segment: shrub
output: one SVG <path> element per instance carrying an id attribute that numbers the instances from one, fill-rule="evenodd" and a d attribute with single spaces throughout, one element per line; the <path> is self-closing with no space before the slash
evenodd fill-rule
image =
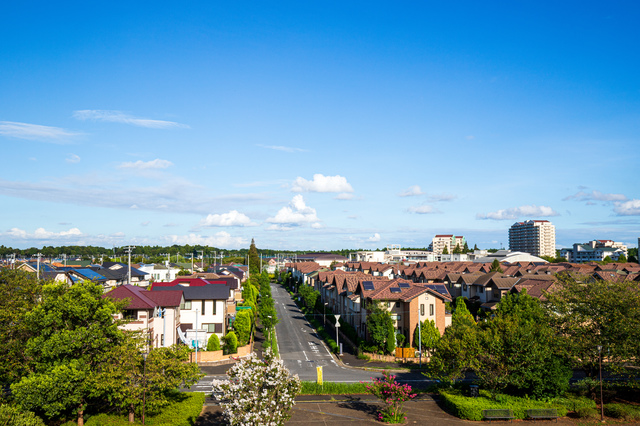
<path id="1" fill-rule="evenodd" d="M 45 426 L 44 422 L 32 412 L 27 412 L 21 411 L 17 408 L 6 404 L 0 404 L 0 425 L 21 426 Z"/>
<path id="2" fill-rule="evenodd" d="M 577 410 L 576 411 L 577 416 L 582 419 L 596 419 L 601 416 L 600 415 L 599 411 L 595 408 L 591 407 L 582 407 Z"/>
<path id="3" fill-rule="evenodd" d="M 281 360 L 275 357 L 271 350 L 267 349 L 264 355 L 264 360 L 259 360 L 255 354 L 251 354 L 249 358 L 244 359 L 234 365 L 227 373 L 230 381 L 212 381 L 214 392 L 221 392 L 224 400 L 221 404 L 224 409 L 224 416 L 230 425 L 263 426 L 281 426 L 291 417 L 289 411 L 295 402 L 294 398 L 300 390 L 301 384 L 297 376 L 291 376 Z"/>
<path id="4" fill-rule="evenodd" d="M 615 403 L 605 405 L 605 414 L 610 417 L 621 419 L 630 420 L 636 420 L 640 419 L 640 407 L 638 407 L 626 404 L 621 404 Z"/>
<path id="5" fill-rule="evenodd" d="M 461 391 L 449 391 L 441 390 L 440 394 L 448 411 L 459 418 L 468 420 L 479 421 L 483 419 L 482 410 L 487 409 L 511 409 L 516 419 L 526 419 L 526 410 L 540 408 L 540 409 L 551 408 L 555 408 L 560 416 L 565 416 L 569 410 L 562 404 L 554 401 L 548 402 L 526 398 L 503 395 L 498 395 L 496 399 L 489 398 L 489 393 L 484 390 L 480 390 L 480 397 L 474 398 L 463 396 Z"/>
<path id="6" fill-rule="evenodd" d="M 236 334 L 232 331 L 226 334 L 224 338 L 225 343 L 224 348 L 224 353 L 227 354 L 232 354 L 237 353 L 238 341 Z"/>
<path id="7" fill-rule="evenodd" d="M 215 334 L 212 334 L 208 341 L 207 346 L 207 351 L 217 351 L 221 349 L 219 337 Z"/>
<path id="8" fill-rule="evenodd" d="M 368 393 L 365 383 L 347 383 L 325 382 L 320 386 L 317 382 L 303 381 L 300 394 L 307 395 L 340 395 L 363 394 Z"/>

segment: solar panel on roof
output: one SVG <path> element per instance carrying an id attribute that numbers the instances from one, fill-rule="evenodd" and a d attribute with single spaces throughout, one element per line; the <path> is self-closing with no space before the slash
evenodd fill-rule
<path id="1" fill-rule="evenodd" d="M 399 282 L 399 287 L 402 288 L 410 288 L 410 284 L 406 282 L 401 282 L 400 284 Z"/>
<path id="2" fill-rule="evenodd" d="M 439 293 L 444 295 L 448 295 L 449 293 L 445 285 L 437 284 L 436 285 L 432 284 L 432 285 L 425 286 Z"/>
<path id="3" fill-rule="evenodd" d="M 395 287 L 391 287 L 390 289 L 391 293 L 399 293 L 401 292 L 401 288 Z"/>
<path id="4" fill-rule="evenodd" d="M 374 290 L 374 287 L 373 282 L 364 282 L 363 285 L 364 289 L 367 290 Z"/>

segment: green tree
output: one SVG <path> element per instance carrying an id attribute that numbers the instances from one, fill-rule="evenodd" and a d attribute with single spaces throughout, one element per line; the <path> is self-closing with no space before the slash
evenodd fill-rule
<path id="1" fill-rule="evenodd" d="M 25 412 L 21 411 L 16 407 L 4 404 L 0 404 L 0 424 L 7 426 L 45 426 L 45 423 L 41 419 L 30 412 Z"/>
<path id="2" fill-rule="evenodd" d="M 549 315 L 558 335 L 570 357 L 573 366 L 583 370 L 588 377 L 595 377 L 599 370 L 599 355 L 598 346 L 602 346 L 602 353 L 606 355 L 606 368 L 617 374 L 629 374 L 627 367 L 629 360 L 640 359 L 640 293 L 636 282 L 595 280 L 590 277 L 578 277 L 565 273 L 557 274 L 558 281 L 554 287 L 554 291 L 547 294 Z"/>
<path id="3" fill-rule="evenodd" d="M 445 245 L 443 249 L 442 254 L 449 254 L 448 247 Z"/>
<path id="4" fill-rule="evenodd" d="M 527 295 L 526 291 L 520 294 L 511 294 L 502 298 L 493 318 L 480 324 L 480 344 L 481 350 L 478 355 L 479 364 L 476 373 L 485 387 L 495 393 L 508 387 L 510 394 L 528 395 L 535 398 L 555 397 L 565 392 L 568 388 L 572 372 L 555 333 L 549 324 L 549 318 L 538 300 Z"/>
<path id="5" fill-rule="evenodd" d="M 456 245 L 452 253 L 455 254 L 459 254 L 461 253 L 461 249 L 459 245 L 460 244 L 456 244 Z"/>
<path id="6" fill-rule="evenodd" d="M 371 342 L 379 352 L 384 352 L 386 349 L 386 343 L 389 333 L 388 334 L 389 327 L 393 327 L 393 323 L 389 311 L 383 309 L 379 302 L 375 302 L 367 306 L 368 315 L 367 316 L 367 328 Z"/>
<path id="7" fill-rule="evenodd" d="M 0 269 L 0 384 L 7 384 L 15 382 L 28 373 L 28 358 L 24 350 L 24 344 L 33 334 L 34 330 L 29 327 L 25 321 L 26 316 L 39 302 L 42 292 L 42 284 L 36 279 L 36 275 L 19 270 Z"/>
<path id="8" fill-rule="evenodd" d="M 207 343 L 207 351 L 217 351 L 221 349 L 220 340 L 218 336 L 214 332 L 210 337 Z"/>
<path id="9" fill-rule="evenodd" d="M 136 414 L 140 415 L 142 410 L 143 393 L 146 399 L 146 412 L 152 414 L 169 403 L 168 395 L 183 385 L 189 387 L 196 383 L 203 375 L 196 364 L 188 363 L 190 349 L 183 345 L 151 349 L 145 360 L 141 350 L 140 339 L 130 338 L 123 344 L 115 346 L 106 354 L 97 373 L 91 382 L 94 397 L 107 399 L 112 406 L 129 413 L 129 422 L 133 423 Z"/>
<path id="10" fill-rule="evenodd" d="M 388 354 L 393 354 L 395 350 L 396 346 L 396 330 L 393 324 L 393 322 L 389 322 L 387 326 L 387 333 L 385 345 L 385 352 Z"/>
<path id="11" fill-rule="evenodd" d="M 476 323 L 467 306 L 464 297 L 457 297 L 456 302 L 455 309 L 452 315 L 452 326 L 456 327 L 457 326 L 466 325 L 475 326 Z"/>
<path id="12" fill-rule="evenodd" d="M 436 326 L 434 320 L 424 320 L 421 324 L 420 328 L 416 326 L 414 333 L 414 337 L 413 346 L 416 348 L 421 348 L 422 351 L 425 351 L 430 354 L 435 347 L 437 343 L 441 336 L 439 331 Z"/>
<path id="13" fill-rule="evenodd" d="M 260 274 L 260 258 L 255 244 L 254 239 L 252 239 L 249 250 L 249 261 L 248 259 L 249 265 L 249 274 Z"/>
<path id="14" fill-rule="evenodd" d="M 501 267 L 501 265 L 498 259 L 494 259 L 492 263 L 490 268 L 490 272 L 497 272 L 502 273 L 503 271 Z"/>
<path id="15" fill-rule="evenodd" d="M 624 254 L 621 254 L 618 258 L 617 262 L 620 263 L 625 263 L 627 262 L 627 258 L 626 257 Z"/>
<path id="16" fill-rule="evenodd" d="M 236 313 L 236 317 L 233 323 L 233 328 L 236 334 L 237 338 L 237 343 L 240 347 L 246 345 L 249 341 L 251 336 L 252 326 L 252 314 L 247 310 L 241 310 Z"/>
<path id="17" fill-rule="evenodd" d="M 463 248 L 463 253 L 468 253 L 470 251 L 468 245 L 466 241 L 465 242 Z"/>
<path id="18" fill-rule="evenodd" d="M 118 329 L 119 322 L 113 320 L 113 315 L 121 311 L 127 301 L 115 302 L 109 298 L 102 298 L 102 286 L 90 282 L 79 282 L 70 287 L 66 284 L 48 284 L 43 287 L 42 302 L 25 316 L 25 323 L 35 334 L 26 341 L 25 352 L 30 361 L 30 374 L 11 386 L 13 394 L 23 409 L 52 418 L 72 411 L 76 413 L 79 426 L 84 424 L 84 412 L 93 390 L 90 384 L 101 366 L 103 355 L 124 341 L 124 333 Z"/>
<path id="19" fill-rule="evenodd" d="M 426 371 L 425 375 L 433 379 L 437 379 L 445 383 L 451 383 L 464 377 L 466 370 L 476 371 L 479 362 L 478 358 L 480 351 L 480 338 L 478 328 L 467 310 L 468 318 L 456 321 L 452 326 L 446 328 L 442 337 L 437 342 L 435 346 L 432 350 L 430 359 L 426 366 Z M 462 298 L 458 298 L 458 304 L 464 305 Z"/>
<path id="20" fill-rule="evenodd" d="M 236 334 L 232 331 L 230 331 L 225 335 L 223 339 L 225 343 L 223 349 L 225 354 L 232 354 L 237 353 L 238 341 Z"/>

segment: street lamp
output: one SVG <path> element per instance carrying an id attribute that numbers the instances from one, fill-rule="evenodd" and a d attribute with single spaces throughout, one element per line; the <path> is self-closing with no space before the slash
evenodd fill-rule
<path id="1" fill-rule="evenodd" d="M 145 425 L 145 418 L 146 398 L 146 384 L 147 386 L 146 379 L 146 362 L 148 355 L 147 351 L 141 355 L 143 355 L 143 398 L 142 419 L 142 425 Z"/>
<path id="2" fill-rule="evenodd" d="M 270 339 L 271 335 L 270 337 L 271 332 L 270 329 L 272 327 L 268 327 L 267 339 L 268 339 L 271 348 L 272 346 L 273 348 L 273 344 L 271 340 Z M 268 315 L 267 318 L 272 319 L 272 316 Z M 270 325 L 272 321 L 269 321 Z"/>
<path id="3" fill-rule="evenodd" d="M 325 302 L 323 306 L 323 325 L 326 329 L 326 322 L 325 318 L 326 314 L 326 307 L 328 304 L 328 302 Z"/>
<path id="4" fill-rule="evenodd" d="M 601 408 L 601 421 L 604 422 L 604 412 L 603 395 L 602 374 L 602 345 L 598 345 L 597 347 L 599 355 L 599 372 L 600 386 Z"/>

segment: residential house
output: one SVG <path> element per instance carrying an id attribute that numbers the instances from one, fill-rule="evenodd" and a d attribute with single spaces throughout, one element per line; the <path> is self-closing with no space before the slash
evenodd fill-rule
<path id="1" fill-rule="evenodd" d="M 139 331 L 147 335 L 150 348 L 168 346 L 178 343 L 178 329 L 181 325 L 180 318 L 180 308 L 184 301 L 182 289 L 162 292 L 153 292 L 137 286 L 125 284 L 115 288 L 102 296 L 117 300 L 129 300 L 126 310 L 121 314 L 116 315 L 116 319 L 124 319 L 129 321 L 121 327 L 125 330 Z"/>

